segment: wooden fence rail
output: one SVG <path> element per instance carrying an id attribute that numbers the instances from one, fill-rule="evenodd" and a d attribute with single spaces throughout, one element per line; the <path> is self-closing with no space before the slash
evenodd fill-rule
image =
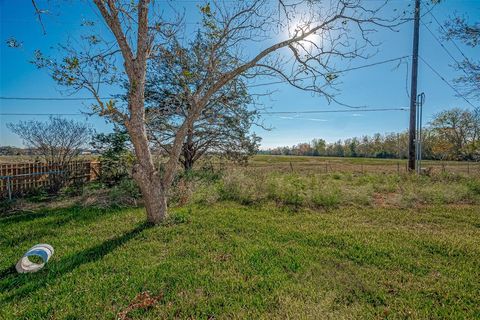
<path id="1" fill-rule="evenodd" d="M 52 163 L 37 162 L 25 163 L 0 163 L 0 198 L 11 198 L 14 196 L 19 196 L 30 193 L 35 190 L 42 189 L 49 189 L 61 180 L 63 185 L 69 184 L 72 180 L 85 182 L 94 180 L 98 178 L 100 170 L 100 165 L 98 161 L 76 161 L 63 165 Z"/>

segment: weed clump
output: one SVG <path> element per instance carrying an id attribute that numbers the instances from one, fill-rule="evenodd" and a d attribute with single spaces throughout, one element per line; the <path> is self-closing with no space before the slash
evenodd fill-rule
<path id="1" fill-rule="evenodd" d="M 333 191 L 335 192 L 320 192 L 314 193 L 311 199 L 312 203 L 315 207 L 319 207 L 324 209 L 327 210 L 333 209 L 338 207 L 341 203 L 340 193 L 337 191 Z"/>
<path id="2" fill-rule="evenodd" d="M 471 179 L 473 180 L 469 180 L 466 185 L 467 185 L 468 189 L 473 193 L 477 195 L 480 195 L 480 179 Z"/>

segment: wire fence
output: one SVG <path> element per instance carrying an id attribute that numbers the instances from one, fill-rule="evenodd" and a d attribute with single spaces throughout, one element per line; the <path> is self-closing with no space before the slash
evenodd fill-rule
<path id="1" fill-rule="evenodd" d="M 401 174 L 409 172 L 407 163 L 404 161 L 390 161 L 387 163 L 350 163 L 339 161 L 333 161 L 297 162 L 293 161 L 291 162 L 269 163 L 250 163 L 247 167 L 251 169 L 287 171 L 296 172 L 329 173 L 370 173 Z M 423 174 L 431 175 L 436 174 L 457 174 L 467 176 L 480 176 L 480 162 L 450 162 L 430 161 L 423 164 L 421 170 Z"/>
<path id="2" fill-rule="evenodd" d="M 50 190 L 55 187 L 61 187 L 66 186 L 73 182 L 79 182 L 83 183 L 95 180 L 99 177 L 101 169 L 100 162 L 93 160 L 81 160 L 62 165 L 54 163 L 31 162 L 13 163 L 0 163 L 0 198 L 5 199 L 24 196 L 41 189 Z M 245 167 L 250 170 L 293 172 L 312 174 L 345 173 L 364 173 L 404 174 L 409 172 L 406 161 L 391 161 L 379 163 L 350 163 L 346 161 L 324 160 L 326 161 L 311 161 L 299 162 L 295 161 L 269 162 L 251 162 Z M 429 175 L 445 173 L 480 177 L 480 162 L 454 162 L 426 161 L 422 167 L 422 172 Z M 214 167 L 225 168 L 239 166 L 232 163 L 215 163 Z"/>
<path id="3" fill-rule="evenodd" d="M 40 189 L 47 190 L 54 188 L 63 187 L 68 185 L 73 181 L 82 183 L 98 179 L 100 171 L 100 163 L 97 161 L 75 161 L 65 164 L 61 164 L 50 162 L 46 163 L 42 162 L 8 163 L 0 163 L 0 199 L 10 199 L 28 194 Z"/>

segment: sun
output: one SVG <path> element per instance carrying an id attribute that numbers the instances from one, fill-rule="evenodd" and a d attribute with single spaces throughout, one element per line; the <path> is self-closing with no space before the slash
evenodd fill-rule
<path id="1" fill-rule="evenodd" d="M 302 21 L 298 21 L 291 24 L 288 29 L 287 34 L 289 38 L 296 36 L 298 37 L 305 33 L 309 32 L 311 27 L 311 23 L 306 22 Z M 321 35 L 317 32 L 310 34 L 302 39 L 297 43 L 305 49 L 309 50 L 317 46 L 320 46 L 322 39 Z"/>

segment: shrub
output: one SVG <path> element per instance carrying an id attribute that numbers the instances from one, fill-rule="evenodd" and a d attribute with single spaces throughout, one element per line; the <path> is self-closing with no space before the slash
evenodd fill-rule
<path id="1" fill-rule="evenodd" d="M 116 206 L 124 206 L 137 205 L 138 201 L 141 197 L 140 189 L 133 179 L 124 178 L 115 186 L 108 190 L 108 194 L 111 205 Z"/>
<path id="2" fill-rule="evenodd" d="M 234 201 L 238 202 L 242 204 L 251 204 L 257 200 L 256 194 L 257 194 L 258 183 L 249 177 L 247 177 L 242 171 L 235 170 L 228 173 L 224 175 L 222 180 L 218 183 L 218 192 L 220 200 Z"/>
<path id="3" fill-rule="evenodd" d="M 372 204 L 373 198 L 372 199 L 373 193 L 373 186 L 370 184 L 366 184 L 368 185 L 356 186 L 353 188 L 346 186 L 342 189 L 346 202 L 352 205 L 369 206 Z"/>
<path id="4" fill-rule="evenodd" d="M 293 207 L 296 209 L 304 204 L 305 200 L 305 192 L 304 192 L 306 185 L 304 179 L 296 174 L 287 174 L 282 177 L 275 177 L 278 179 L 273 197 L 277 201 L 284 205 Z"/>
<path id="5" fill-rule="evenodd" d="M 337 173 L 333 173 L 332 176 L 333 179 L 336 180 L 341 180 L 342 176 L 341 174 Z"/>
<path id="6" fill-rule="evenodd" d="M 279 192 L 279 188 L 280 188 L 278 179 L 276 175 L 270 174 L 264 182 L 266 186 L 266 195 L 267 199 L 275 201 L 279 201 L 279 195 L 278 197 Z"/>
<path id="7" fill-rule="evenodd" d="M 214 185 L 218 183 L 222 176 L 222 170 L 214 170 L 213 166 L 206 164 L 201 167 L 198 170 L 194 169 L 180 172 L 175 178 L 172 186 L 169 190 L 169 205 L 185 205 L 195 196 L 193 202 L 200 203 L 211 203 L 211 201 L 215 202 L 218 198 L 212 197 L 212 194 L 200 194 L 205 187 Z M 209 192 L 217 193 L 217 190 L 209 188 Z M 202 199 L 203 196 L 206 199 Z"/>
<path id="8" fill-rule="evenodd" d="M 61 190 L 62 195 L 69 197 L 73 197 L 78 196 L 83 194 L 84 185 L 84 181 L 78 180 L 80 179 L 76 179 L 71 183 L 65 187 Z"/>
<path id="9" fill-rule="evenodd" d="M 189 223 L 189 218 L 187 214 L 180 212 L 175 212 L 171 214 L 170 214 L 164 222 L 163 224 L 166 225 L 175 225 Z"/>
<path id="10" fill-rule="evenodd" d="M 480 179 L 473 179 L 467 182 L 467 186 L 472 193 L 478 195 L 480 195 Z"/>
<path id="11" fill-rule="evenodd" d="M 382 176 L 382 179 L 378 181 L 373 181 L 372 184 L 374 191 L 380 193 L 392 193 L 396 191 L 397 191 L 399 185 L 400 179 L 400 177 L 396 175 L 388 175 L 386 176 Z"/>
<path id="12" fill-rule="evenodd" d="M 1 216 L 6 215 L 13 211 L 16 201 L 14 200 L 10 200 L 7 198 L 8 199 L 4 199 L 0 200 L 0 217 L 3 217 Z"/>
<path id="13" fill-rule="evenodd" d="M 280 195 L 280 200 L 283 204 L 288 206 L 292 206 L 295 208 L 297 208 L 303 205 L 305 197 L 304 196 L 299 190 L 291 186 L 285 186 Z"/>
<path id="14" fill-rule="evenodd" d="M 220 199 L 218 192 L 218 186 L 215 184 L 210 184 L 204 183 L 200 185 L 197 185 L 194 191 L 189 200 L 194 203 L 199 204 L 206 205 L 210 205 L 215 203 L 219 201 Z"/>
<path id="15" fill-rule="evenodd" d="M 312 203 L 315 207 L 319 207 L 323 208 L 327 210 L 335 208 L 339 206 L 341 201 L 340 200 L 340 195 L 338 191 L 330 192 L 323 191 L 321 192 L 316 192 L 313 194 L 311 199 Z"/>
<path id="16" fill-rule="evenodd" d="M 190 171 L 194 176 L 195 177 L 203 181 L 208 182 L 215 182 L 221 179 L 223 172 L 222 170 L 215 170 L 215 169 L 212 164 L 208 163 L 206 163 L 201 166 L 199 170 L 190 170 Z"/>
<path id="17" fill-rule="evenodd" d="M 45 201 L 49 199 L 49 195 L 46 189 L 44 188 L 36 188 L 30 192 L 28 197 L 27 200 L 31 202 L 41 202 Z"/>
<path id="18" fill-rule="evenodd" d="M 92 146 L 102 153 L 100 160 L 102 169 L 100 176 L 100 180 L 108 186 L 110 187 L 119 184 L 124 179 L 130 176 L 130 174 L 134 159 L 133 153 L 129 150 L 128 145 L 129 138 L 127 133 L 116 128 L 114 132 L 109 134 L 97 134 L 93 139 Z"/>

